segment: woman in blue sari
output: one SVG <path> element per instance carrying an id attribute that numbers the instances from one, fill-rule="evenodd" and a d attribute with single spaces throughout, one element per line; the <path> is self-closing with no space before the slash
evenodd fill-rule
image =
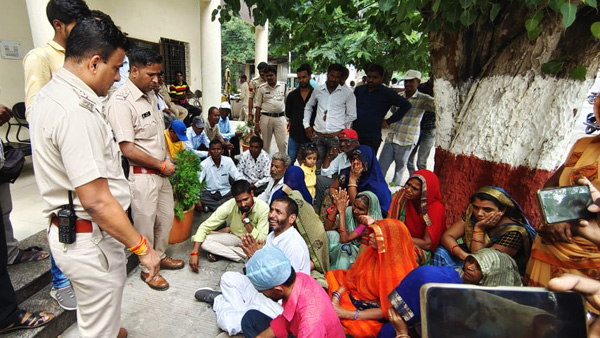
<path id="1" fill-rule="evenodd" d="M 478 190 L 475 194 L 471 196 L 470 203 L 462 219 L 457 222 L 444 232 L 441 239 L 442 246 L 438 247 L 433 258 L 433 265 L 441 266 L 460 267 L 468 255 L 483 248 L 493 248 L 509 255 L 516 261 L 519 271 L 523 276 L 529 257 L 532 243 L 535 238 L 536 233 L 529 223 L 521 208 L 503 188 L 487 186 Z"/>
<path id="2" fill-rule="evenodd" d="M 360 145 L 353 152 L 350 158 L 351 167 L 343 170 L 336 181 L 331 185 L 330 189 L 338 190 L 340 188 L 347 190 L 350 200 L 351 205 L 359 192 L 370 191 L 377 196 L 381 209 L 383 215 L 386 216 L 391 203 L 391 194 L 384 176 L 381 170 L 378 162 L 372 149 L 368 146 Z"/>

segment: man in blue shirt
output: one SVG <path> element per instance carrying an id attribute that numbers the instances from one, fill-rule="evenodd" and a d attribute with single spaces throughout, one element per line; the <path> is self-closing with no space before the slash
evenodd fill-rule
<path id="1" fill-rule="evenodd" d="M 193 118 L 191 126 L 187 128 L 186 135 L 188 140 L 184 142 L 185 148 L 192 150 L 201 158 L 206 158 L 208 155 L 209 140 L 204 131 L 205 124 L 204 120 L 201 116 L 197 116 Z"/>
<path id="2" fill-rule="evenodd" d="M 225 202 L 232 198 L 231 189 L 230 178 L 235 181 L 243 178 L 237 169 L 231 158 L 222 156 L 223 150 L 223 144 L 217 139 L 213 139 L 209 145 L 209 157 L 201 162 L 202 169 L 199 175 L 200 182 L 206 181 L 206 186 L 202 194 L 201 200 L 197 204 L 197 210 L 209 211 L 213 211 Z"/>
<path id="3" fill-rule="evenodd" d="M 232 158 L 236 155 L 240 154 L 240 143 L 239 138 L 243 133 L 240 131 L 234 131 L 231 126 L 229 119 L 229 115 L 231 114 L 231 105 L 226 101 L 222 102 L 219 108 L 220 118 L 218 124 L 219 130 L 223 139 L 233 145 L 233 150 L 224 149 L 224 154 Z"/>
<path id="4" fill-rule="evenodd" d="M 357 117 L 353 124 L 353 128 L 358 134 L 358 140 L 361 145 L 369 145 L 376 154 L 382 141 L 382 127 L 385 128 L 390 124 L 400 120 L 406 113 L 411 108 L 411 104 L 403 97 L 393 90 L 387 87 L 382 85 L 384 70 L 382 66 L 375 64 L 367 68 L 367 83 L 363 86 L 357 86 L 354 92 L 356 97 Z M 397 106 L 398 108 L 390 118 L 384 119 L 391 106 Z"/>

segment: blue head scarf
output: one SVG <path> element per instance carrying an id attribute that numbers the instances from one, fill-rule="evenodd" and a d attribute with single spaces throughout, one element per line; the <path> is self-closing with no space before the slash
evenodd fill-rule
<path id="1" fill-rule="evenodd" d="M 350 158 L 354 157 L 356 155 L 360 156 L 363 163 L 364 170 L 357 183 L 358 187 L 358 192 L 367 191 L 373 192 L 379 200 L 382 211 L 387 214 L 391 201 L 391 194 L 384 176 L 380 168 L 379 164 L 371 147 L 363 145 L 359 145 L 353 152 Z M 348 180 L 351 168 L 350 166 L 342 171 L 339 178 L 340 187 L 347 189 L 348 185 Z"/>
<path id="2" fill-rule="evenodd" d="M 423 285 L 429 283 L 434 283 L 461 284 L 462 280 L 457 271 L 449 267 L 440 267 L 429 265 L 424 265 L 417 268 L 409 273 L 393 291 L 389 294 L 388 298 L 394 308 L 402 317 L 408 325 L 415 325 L 421 321 L 420 296 L 420 290 Z"/>
<path id="3" fill-rule="evenodd" d="M 290 166 L 285 172 L 283 180 L 284 184 L 288 186 L 291 190 L 295 190 L 299 191 L 302 195 L 305 201 L 312 205 L 312 197 L 306 186 L 304 177 L 304 173 L 300 167 L 296 166 Z M 288 196 L 281 188 L 273 194 L 271 201 L 283 196 Z"/>

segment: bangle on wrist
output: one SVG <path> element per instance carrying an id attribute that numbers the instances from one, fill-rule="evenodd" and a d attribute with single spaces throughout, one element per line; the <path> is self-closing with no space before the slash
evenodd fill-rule
<path id="1" fill-rule="evenodd" d="M 397 338 L 409 338 L 411 337 L 407 334 L 398 334 L 394 337 Z"/>
<path id="2" fill-rule="evenodd" d="M 166 170 L 167 164 L 165 159 L 162 163 L 162 167 L 160 171 L 162 173 Z"/>
<path id="3" fill-rule="evenodd" d="M 332 296 L 333 296 L 339 300 L 337 301 L 341 300 L 341 296 L 339 292 L 335 291 L 333 293 L 332 291 Z"/>
<path id="4" fill-rule="evenodd" d="M 472 238 L 471 242 L 472 241 L 473 242 L 477 242 L 483 244 L 485 244 L 484 241 L 478 239 Z"/>
<path id="5" fill-rule="evenodd" d="M 357 184 L 348 184 L 348 187 L 356 187 L 357 188 L 358 187 Z"/>
<path id="6" fill-rule="evenodd" d="M 357 309 L 353 318 L 351 319 L 353 320 L 357 320 L 359 316 L 359 312 L 361 312 Z"/>
<path id="7" fill-rule="evenodd" d="M 197 251 L 192 251 L 190 254 L 190 256 L 198 256 L 199 254 L 199 252 Z"/>
<path id="8" fill-rule="evenodd" d="M 147 255 L 148 251 L 147 241 L 146 238 L 142 235 L 140 235 L 140 240 L 136 246 L 128 248 L 128 250 L 136 255 L 141 256 Z"/>
<path id="9" fill-rule="evenodd" d="M 452 246 L 450 251 L 451 255 L 454 255 L 453 251 L 455 251 L 453 250 L 461 245 L 457 244 L 453 246 Z"/>
<path id="10" fill-rule="evenodd" d="M 473 234 L 482 234 L 483 236 L 484 232 L 485 231 L 479 231 L 475 230 L 474 229 Z"/>

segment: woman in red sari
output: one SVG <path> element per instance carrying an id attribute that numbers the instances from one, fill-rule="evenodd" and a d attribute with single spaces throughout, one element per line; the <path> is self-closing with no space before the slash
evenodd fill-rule
<path id="1" fill-rule="evenodd" d="M 391 205 L 389 211 L 389 217 L 403 221 L 410 232 L 414 246 L 415 256 L 419 265 L 429 264 L 432 253 L 436 249 L 439 244 L 441 236 L 446 229 L 446 221 L 445 210 L 442 202 L 439 181 L 436 175 L 432 172 L 428 170 L 418 170 L 408 179 L 404 187 L 393 196 Z"/>
<path id="2" fill-rule="evenodd" d="M 388 295 L 410 271 L 417 267 L 409 231 L 402 222 L 394 219 L 384 219 L 369 225 L 369 245 L 366 249 L 356 260 L 349 270 L 331 270 L 326 275 L 330 294 L 335 309 L 347 334 L 356 338 L 369 337 L 376 337 L 383 324 L 382 320 L 388 318 L 388 311 L 391 306 Z"/>

